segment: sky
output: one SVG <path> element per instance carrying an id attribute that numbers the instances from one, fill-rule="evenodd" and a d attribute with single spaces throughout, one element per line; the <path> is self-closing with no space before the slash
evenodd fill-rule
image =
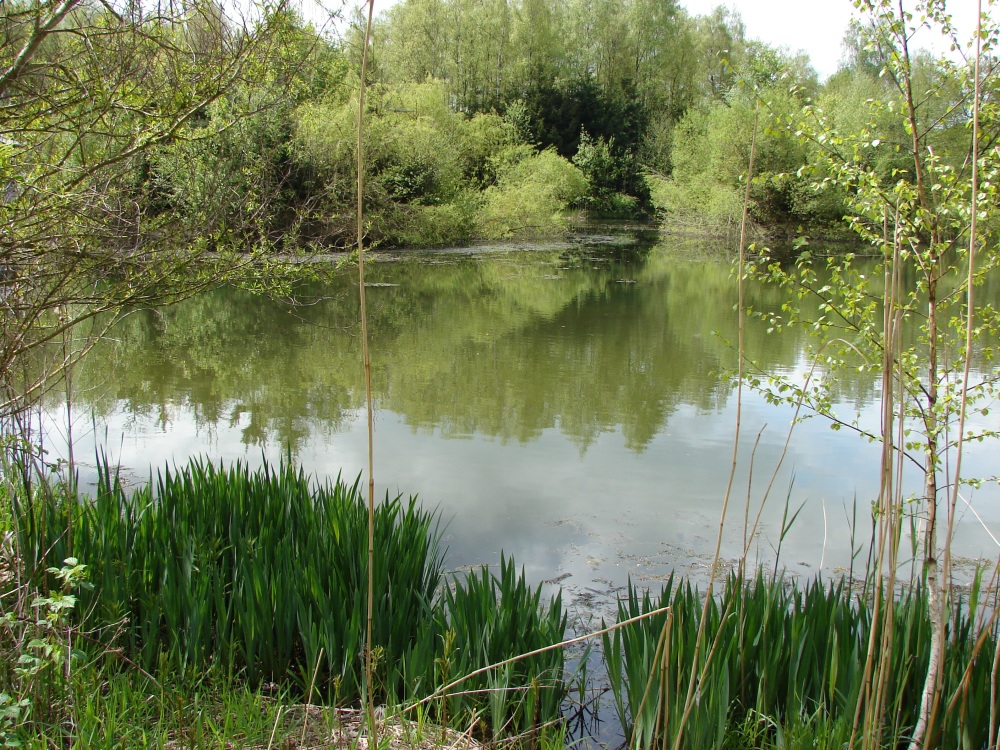
<path id="1" fill-rule="evenodd" d="M 724 5 L 739 13 L 745 25 L 747 37 L 757 39 L 773 46 L 787 49 L 793 53 L 802 50 L 807 52 L 814 68 L 822 80 L 837 71 L 842 55 L 841 42 L 851 19 L 857 13 L 849 0 L 680 0 L 680 4 L 692 15 L 708 15 L 717 5 Z M 977 5 L 976 0 L 953 0 L 947 4 L 959 29 L 959 38 L 963 40 L 971 38 Z M 937 52 L 945 52 L 945 47 L 928 32 L 921 37 L 918 44 Z"/>
<path id="2" fill-rule="evenodd" d="M 856 13 L 851 0 L 680 0 L 680 5 L 692 15 L 708 15 L 719 5 L 724 5 L 739 13 L 745 25 L 747 36 L 794 53 L 804 49 L 822 81 L 837 71 L 842 57 L 842 39 L 851 19 Z M 977 0 L 948 0 L 948 9 L 953 15 L 962 40 L 969 39 L 973 30 Z M 303 9 L 308 19 L 319 6 L 352 8 L 361 4 L 360 0 L 303 0 Z M 922 46 L 937 52 L 945 52 L 946 47 L 936 38 L 927 32 L 918 38 L 917 47 Z M 375 0 L 375 13 L 381 13 L 399 0 Z M 906 0 L 907 6 L 912 6 L 912 0 Z M 325 17 L 325 13 L 319 13 L 316 18 Z"/>
<path id="3" fill-rule="evenodd" d="M 745 24 L 747 37 L 757 39 L 771 45 L 794 52 L 805 50 L 822 80 L 837 70 L 842 55 L 841 42 L 854 12 L 853 4 L 848 0 L 824 0 L 809 2 L 801 0 L 730 0 L 724 3 L 717 0 L 681 0 L 681 5 L 692 15 L 709 15 L 717 5 L 724 5 L 738 12 Z"/>

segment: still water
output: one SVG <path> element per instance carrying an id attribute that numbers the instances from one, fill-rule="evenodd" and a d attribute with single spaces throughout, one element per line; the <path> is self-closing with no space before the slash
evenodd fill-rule
<path id="1" fill-rule="evenodd" d="M 603 612 L 628 579 L 652 587 L 673 570 L 703 578 L 708 571 L 734 454 L 737 392 L 723 374 L 735 367 L 737 285 L 724 251 L 665 241 L 636 229 L 545 244 L 388 254 L 366 267 L 375 399 L 376 492 L 417 494 L 445 519 L 450 568 L 498 562 L 502 552 L 513 557 L 533 581 L 557 581 L 582 610 Z M 328 284 L 302 289 L 297 307 L 225 288 L 165 309 L 136 311 L 73 373 L 71 419 L 61 398 L 50 399 L 44 412 L 50 453 L 63 453 L 69 422 L 83 481 L 92 481 L 94 452 L 101 449 L 139 482 L 162 465 L 196 455 L 254 465 L 289 454 L 315 477 L 355 479 L 368 464 L 355 271 L 349 269 Z M 733 562 L 747 543 L 751 560 L 804 575 L 844 572 L 870 533 L 869 505 L 877 490 L 879 448 L 816 417 L 790 428 L 792 412 L 744 389 L 736 475 L 721 553 Z M 968 493 L 957 533 L 959 553 L 968 561 L 998 554 L 993 537 L 1000 537 L 1000 493 L 995 484 Z M 792 334 L 770 335 L 761 321 L 747 322 L 746 352 L 767 372 L 804 372 L 810 366 L 806 340 Z M 843 417 L 877 429 L 876 382 L 859 377 L 836 384 Z M 976 445 L 964 460 L 968 475 L 997 475 L 997 445 Z M 782 292 L 759 286 L 747 289 L 748 304 L 759 311 L 781 306 Z M 748 540 L 745 521 L 748 500 L 751 519 L 764 502 L 760 526 Z M 803 508 L 782 539 L 783 516 Z"/>

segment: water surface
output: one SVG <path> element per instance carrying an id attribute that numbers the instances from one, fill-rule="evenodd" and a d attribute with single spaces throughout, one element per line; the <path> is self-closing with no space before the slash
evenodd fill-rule
<path id="1" fill-rule="evenodd" d="M 722 374 L 735 368 L 737 286 L 724 251 L 650 239 L 649 232 L 623 230 L 548 244 L 389 254 L 367 266 L 374 393 L 377 492 L 417 494 L 445 518 L 450 567 L 497 563 L 502 551 L 525 567 L 532 581 L 557 580 L 578 603 L 607 605 L 628 578 L 651 586 L 674 570 L 705 577 L 711 557 L 734 454 L 736 391 Z M 78 459 L 90 460 L 99 446 L 140 481 L 159 466 L 195 455 L 254 464 L 290 455 L 317 477 L 355 479 L 368 465 L 355 272 L 347 270 L 328 284 L 300 289 L 301 306 L 290 306 L 225 288 L 172 307 L 134 312 L 74 373 L 72 430 Z M 852 550 L 868 540 L 870 503 L 877 491 L 879 449 L 847 431 L 834 432 L 819 418 L 799 423 L 789 437 L 792 412 L 744 389 L 740 443 L 722 557 L 733 562 L 748 543 L 752 559 L 800 574 L 839 573 L 852 567 Z M 760 321 L 749 320 L 745 351 L 766 372 L 803 372 L 810 366 L 805 340 L 793 334 L 772 335 Z M 876 382 L 856 375 L 836 383 L 841 412 L 873 428 L 877 425 Z M 996 547 L 981 523 L 966 509 L 958 526 L 958 548 L 965 558 L 996 557 Z M 1000 536 L 1000 497 L 994 484 L 971 494 L 971 503 L 994 536 Z M 65 406 L 56 397 L 46 405 L 50 450 L 57 453 L 66 430 Z M 965 457 L 969 474 L 996 475 L 996 445 L 980 445 Z M 784 296 L 774 288 L 750 287 L 747 302 L 757 311 L 778 307 Z M 766 496 L 760 525 L 750 539 L 744 525 L 748 497 L 751 518 Z M 803 506 L 793 526 L 783 535 L 783 516 Z M 94 473 L 84 465 L 81 478 L 91 482 Z"/>

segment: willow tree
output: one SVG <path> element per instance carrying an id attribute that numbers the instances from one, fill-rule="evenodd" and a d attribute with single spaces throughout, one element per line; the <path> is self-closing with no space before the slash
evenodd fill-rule
<path id="1" fill-rule="evenodd" d="M 238 269 L 243 261 L 205 266 L 224 252 L 225 237 L 205 237 L 199 226 L 179 224 L 153 166 L 152 154 L 159 148 L 187 139 L 208 138 L 230 125 L 241 113 L 223 121 L 209 118 L 209 109 L 233 88 L 256 80 L 264 63 L 275 55 L 271 21 L 280 15 L 281 5 L 251 6 L 243 19 L 233 19 L 211 0 L 151 5 L 136 1 L 27 0 L 0 5 L 0 183 L 4 187 L 0 205 L 0 416 L 12 415 L 33 399 L 80 350 L 57 346 L 72 329 L 105 313 L 102 326 L 129 305 L 167 300 L 191 293 Z M 270 106 L 267 101 L 255 101 L 254 110 Z"/>
<path id="2" fill-rule="evenodd" d="M 871 58 L 883 61 L 882 77 L 888 84 L 865 103 L 867 117 L 835 117 L 817 107 L 808 107 L 793 128 L 812 145 L 817 190 L 835 189 L 845 197 L 849 222 L 876 261 L 877 271 L 863 266 L 853 254 L 821 259 L 804 252 L 792 266 L 771 262 L 763 273 L 795 290 L 799 299 L 771 318 L 773 326 L 803 325 L 816 334 L 815 370 L 806 381 L 772 376 L 767 392 L 774 398 L 802 402 L 830 418 L 834 426 L 854 430 L 883 444 L 880 496 L 872 502 L 879 536 L 875 558 L 885 585 L 876 588 L 875 611 L 890 609 L 878 597 L 891 595 L 904 552 L 900 549 L 901 527 L 908 512 L 920 528 L 915 572 L 926 588 L 930 614 L 930 652 L 920 706 L 906 729 L 913 749 L 934 746 L 934 724 L 946 712 L 961 710 L 961 695 L 941 695 L 943 647 L 952 599 L 951 542 L 962 493 L 974 482 L 960 473 L 962 449 L 969 442 L 999 437 L 967 417 L 979 409 L 983 415 L 997 394 L 998 372 L 991 349 L 1000 333 L 1000 312 L 989 302 L 976 301 L 974 292 L 1000 264 L 997 241 L 998 112 L 983 105 L 997 88 L 996 27 L 985 14 L 976 43 L 954 44 L 968 59 L 935 61 L 909 49 L 914 32 L 923 25 L 953 36 L 953 26 L 942 2 L 917 2 L 911 8 L 889 0 L 861 0 L 863 40 Z M 854 730 L 864 747 L 878 747 L 887 716 L 884 699 L 894 644 L 890 617 L 873 630 Z M 868 370 L 881 380 L 881 426 L 874 430 L 861 423 L 859 415 L 838 413 L 831 388 L 844 368 Z M 903 486 L 904 466 L 917 470 L 919 490 Z"/>

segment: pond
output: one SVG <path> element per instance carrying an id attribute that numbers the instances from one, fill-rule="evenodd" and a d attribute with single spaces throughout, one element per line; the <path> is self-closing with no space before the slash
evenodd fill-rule
<path id="1" fill-rule="evenodd" d="M 498 563 L 502 552 L 522 564 L 533 582 L 557 581 L 581 613 L 604 614 L 628 579 L 652 588 L 673 571 L 706 578 L 734 454 L 737 394 L 724 373 L 735 368 L 737 284 L 726 252 L 626 227 L 549 243 L 385 254 L 367 267 L 375 410 L 376 492 L 417 494 L 444 517 L 450 568 Z M 141 482 L 156 468 L 197 455 L 255 465 L 289 456 L 318 478 L 356 478 L 368 464 L 355 271 L 350 268 L 325 285 L 303 289 L 296 307 L 230 289 L 217 290 L 165 309 L 136 311 L 73 372 L 71 418 L 59 393 L 43 409 L 49 455 L 65 454 L 65 435 L 71 431 L 83 482 L 93 480 L 93 458 L 100 449 Z M 790 428 L 793 412 L 744 389 L 736 474 L 721 554 L 732 563 L 748 543 L 751 561 L 800 575 L 833 575 L 852 568 L 852 549 L 865 548 L 871 532 L 870 503 L 878 488 L 879 447 L 816 417 Z M 995 558 L 1000 526 L 1000 495 L 994 483 L 969 494 L 957 526 L 957 548 L 967 564 L 981 556 Z M 770 334 L 761 321 L 750 320 L 745 333 L 748 356 L 768 372 L 803 372 L 810 366 L 804 337 Z M 877 382 L 860 375 L 836 384 L 841 409 L 874 429 L 878 424 Z M 966 475 L 997 475 L 996 445 L 982 444 L 966 455 Z M 758 311 L 781 306 L 781 290 L 751 285 L 747 300 Z M 751 519 L 766 497 L 758 531 L 745 541 L 747 498 Z"/>

